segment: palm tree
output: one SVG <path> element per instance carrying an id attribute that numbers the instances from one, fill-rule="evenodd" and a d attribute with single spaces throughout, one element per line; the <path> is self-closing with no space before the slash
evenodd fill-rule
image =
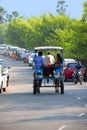
<path id="1" fill-rule="evenodd" d="M 66 9 L 67 5 L 65 3 L 67 2 L 64 0 L 58 0 L 57 5 L 57 9 L 56 10 L 59 15 L 61 15 L 65 14 Z"/>
<path id="2" fill-rule="evenodd" d="M 14 17 L 15 18 L 16 18 L 20 15 L 19 14 L 17 11 L 13 11 L 12 14 Z"/>
<path id="3" fill-rule="evenodd" d="M 4 14 L 7 12 L 4 10 L 5 9 L 0 6 L 0 23 L 4 23 Z"/>

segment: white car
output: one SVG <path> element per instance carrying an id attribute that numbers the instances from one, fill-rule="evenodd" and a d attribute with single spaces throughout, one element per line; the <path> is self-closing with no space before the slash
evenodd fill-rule
<path id="1" fill-rule="evenodd" d="M 2 65 L 3 69 L 3 75 L 4 73 L 7 77 L 7 86 L 8 88 L 9 78 L 9 70 L 10 66 L 8 66 L 5 60 L 1 59 L 0 60 L 0 65 Z"/>
<path id="2" fill-rule="evenodd" d="M 31 53 L 28 59 L 28 64 L 29 66 L 33 66 L 35 56 L 39 55 L 37 53 L 35 54 L 36 53 Z"/>
<path id="3" fill-rule="evenodd" d="M 3 91 L 1 90 L 6 91 L 7 83 L 7 77 L 3 72 L 3 68 L 1 64 L 0 67 L 0 93 Z"/>

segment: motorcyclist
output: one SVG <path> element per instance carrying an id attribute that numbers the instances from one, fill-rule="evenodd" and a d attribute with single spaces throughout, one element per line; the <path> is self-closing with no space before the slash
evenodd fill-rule
<path id="1" fill-rule="evenodd" d="M 80 82 L 81 85 L 82 83 L 78 75 L 78 72 L 81 71 L 83 70 L 81 70 L 83 66 L 81 62 L 82 61 L 78 61 L 78 62 L 75 68 L 76 70 L 75 69 L 75 74 L 74 78 L 76 78 L 76 80 L 75 84 L 77 84 L 77 82 Z"/>
<path id="2" fill-rule="evenodd" d="M 78 64 L 76 65 L 76 69 L 79 70 L 83 67 L 80 60 L 79 62 L 78 60 Z"/>

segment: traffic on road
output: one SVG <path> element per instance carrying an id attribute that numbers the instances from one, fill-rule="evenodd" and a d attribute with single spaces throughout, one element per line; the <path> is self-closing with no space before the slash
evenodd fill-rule
<path id="1" fill-rule="evenodd" d="M 33 71 L 32 67 L 25 63 L 21 60 L 15 60 L 11 58 L 1 55 L 0 54 L 0 58 L 5 60 L 7 63 L 7 65 L 11 67 L 9 70 L 9 84 L 7 88 L 6 86 L 6 91 L 1 93 L 0 96 L 0 130 L 14 130 L 18 129 L 25 130 L 23 129 L 30 130 L 37 130 L 35 129 L 42 130 L 74 130 L 72 129 L 78 130 L 76 129 L 82 130 L 86 130 L 87 128 L 87 82 L 83 82 L 82 85 L 80 83 L 74 84 L 71 80 L 66 82 L 64 82 L 64 94 L 62 95 L 58 93 L 55 93 L 55 88 L 51 87 L 47 88 L 46 87 L 41 88 L 41 90 L 40 94 L 33 95 Z"/>

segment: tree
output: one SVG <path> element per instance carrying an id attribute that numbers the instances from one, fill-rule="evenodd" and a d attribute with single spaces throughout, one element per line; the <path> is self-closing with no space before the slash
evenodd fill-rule
<path id="1" fill-rule="evenodd" d="M 83 3 L 83 10 L 82 21 L 87 22 L 87 1 Z"/>
<path id="2" fill-rule="evenodd" d="M 12 14 L 14 17 L 15 18 L 16 18 L 20 15 L 19 14 L 17 11 L 13 11 Z"/>
<path id="3" fill-rule="evenodd" d="M 59 15 L 61 15 L 65 14 L 66 8 L 67 7 L 66 2 L 65 0 L 58 0 L 57 5 L 57 9 L 56 10 Z"/>
<path id="4" fill-rule="evenodd" d="M 12 15 L 7 13 L 6 16 L 6 17 L 5 21 L 9 23 L 10 22 L 12 21 Z"/>
<path id="5" fill-rule="evenodd" d="M 0 23 L 4 23 L 4 15 L 6 12 L 3 7 L 0 6 Z"/>

